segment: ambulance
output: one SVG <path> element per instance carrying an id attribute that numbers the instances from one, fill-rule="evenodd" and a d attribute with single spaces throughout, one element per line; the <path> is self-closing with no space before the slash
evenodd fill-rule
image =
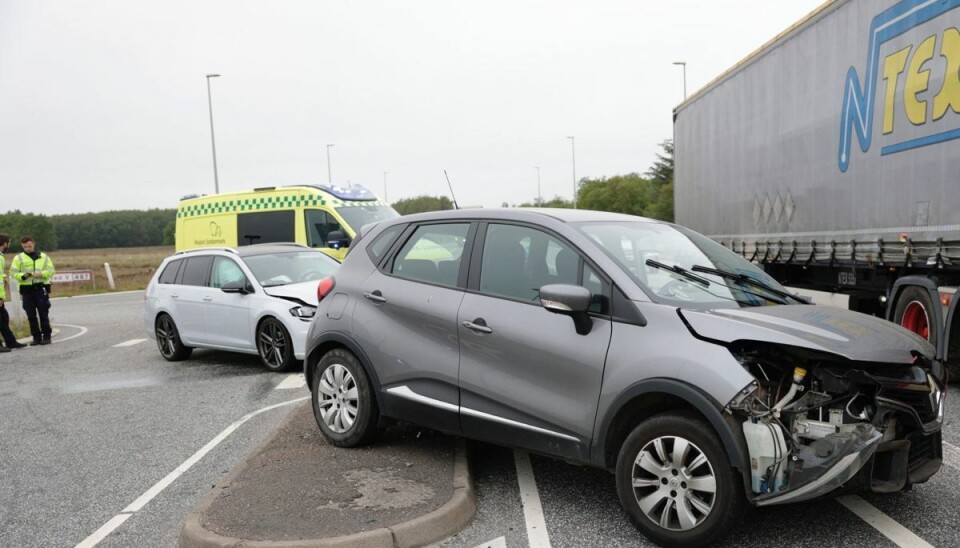
<path id="1" fill-rule="evenodd" d="M 179 204 L 176 221 L 176 251 L 207 247 L 232 247 L 275 242 L 295 242 L 316 248 L 341 261 L 348 251 L 350 243 L 362 226 L 397 217 L 398 213 L 366 188 L 356 185 L 345 187 L 330 185 L 297 185 L 293 186 L 255 188 L 250 191 L 184 197 Z"/>

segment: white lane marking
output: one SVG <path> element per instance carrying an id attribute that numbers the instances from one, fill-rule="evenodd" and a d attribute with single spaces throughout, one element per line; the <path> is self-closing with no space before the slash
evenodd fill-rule
<path id="1" fill-rule="evenodd" d="M 60 297 L 56 297 L 49 299 L 52 301 L 60 300 L 77 299 L 108 296 L 129 294 L 136 293 L 144 293 L 145 290 L 129 290 L 125 291 L 113 292 L 105 293 L 101 293 L 81 295 Z"/>
<path id="2" fill-rule="evenodd" d="M 473 548 L 506 548 L 506 544 L 505 537 L 502 536 L 500 537 L 482 544 Z"/>
<path id="3" fill-rule="evenodd" d="M 101 527 L 93 534 L 76 546 L 76 548 L 91 548 L 101 541 L 134 513 L 142 508 L 237 429 L 251 418 L 268 411 L 300 402 L 309 399 L 309 397 L 301 397 L 265 407 L 247 414 L 229 426 L 166 476 L 145 492 L 119 514 L 115 516 Z"/>
<path id="4" fill-rule="evenodd" d="M 305 387 L 306 383 L 304 375 L 302 374 L 293 374 L 289 375 L 282 381 L 275 386 L 275 389 L 279 390 L 290 389 L 295 389 Z"/>
<path id="5" fill-rule="evenodd" d="M 142 338 L 133 339 L 120 343 L 113 345 L 113 348 L 117 348 L 128 347 L 136 345 L 146 341 L 148 339 Z"/>
<path id="6" fill-rule="evenodd" d="M 76 548 L 90 548 L 94 547 L 128 519 L 133 514 L 118 514 L 108 521 L 96 531 L 88 537 L 76 545 Z"/>
<path id="7" fill-rule="evenodd" d="M 54 324 L 63 327 L 67 327 L 74 328 L 79 330 L 79 332 L 75 334 L 65 338 L 53 340 L 52 341 L 53 344 L 60 343 L 82 336 L 88 332 L 88 328 L 83 326 L 74 325 L 68 324 Z"/>
<path id="8" fill-rule="evenodd" d="M 944 463 L 959 471 L 960 469 L 960 448 L 946 442 L 943 442 L 943 455 Z"/>
<path id="9" fill-rule="evenodd" d="M 524 515 L 528 540 L 530 548 L 550 548 L 550 543 L 540 499 L 530 459 L 529 454 L 521 451 L 514 451 L 517 475 Z"/>
<path id="10" fill-rule="evenodd" d="M 897 545 L 904 548 L 934 548 L 930 544 L 858 496 L 849 495 L 836 498 L 837 501 Z"/>

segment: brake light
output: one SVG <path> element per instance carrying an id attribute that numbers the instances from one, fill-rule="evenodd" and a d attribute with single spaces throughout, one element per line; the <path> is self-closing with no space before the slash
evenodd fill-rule
<path id="1" fill-rule="evenodd" d="M 333 289 L 335 286 L 335 280 L 333 276 L 329 276 L 320 280 L 318 284 L 317 292 L 318 302 L 322 301 Z"/>

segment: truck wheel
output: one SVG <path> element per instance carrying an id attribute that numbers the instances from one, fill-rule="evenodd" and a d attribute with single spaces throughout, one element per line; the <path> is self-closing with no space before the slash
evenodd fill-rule
<path id="1" fill-rule="evenodd" d="M 897 301 L 894 318 L 895 323 L 900 325 L 927 340 L 936 347 L 938 341 L 939 325 L 937 325 L 934 304 L 928 292 L 924 287 L 910 286 L 903 289 Z"/>
<path id="2" fill-rule="evenodd" d="M 312 392 L 311 397 L 315 419 L 322 433 L 331 444 L 340 447 L 355 447 L 373 442 L 380 433 L 378 425 L 380 415 L 376 397 L 370 382 L 363 367 L 352 353 L 344 349 L 335 349 L 326 353 L 315 367 L 312 377 Z"/>
<path id="3" fill-rule="evenodd" d="M 653 417 L 639 424 L 627 438 L 621 447 L 616 466 L 616 485 L 621 504 L 637 528 L 657 544 L 667 547 L 689 547 L 710 545 L 720 540 L 730 528 L 736 526 L 747 505 L 742 478 L 730 464 L 713 429 L 703 421 L 684 415 L 667 413 Z"/>

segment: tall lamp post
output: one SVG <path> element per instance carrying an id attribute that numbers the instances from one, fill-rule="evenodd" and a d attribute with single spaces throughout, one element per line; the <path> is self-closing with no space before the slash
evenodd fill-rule
<path id="1" fill-rule="evenodd" d="M 335 144 L 327 144 L 326 147 L 327 158 L 328 176 L 328 184 L 332 186 L 332 173 L 331 168 L 330 151 L 331 147 L 335 147 Z"/>
<path id="2" fill-rule="evenodd" d="M 208 91 L 208 102 L 210 125 L 213 162 L 215 185 L 215 193 L 219 193 L 218 173 L 214 131 L 214 126 L 212 110 L 212 98 L 210 80 L 212 78 L 220 77 L 220 74 L 206 74 L 206 80 Z"/>
<path id="3" fill-rule="evenodd" d="M 566 138 L 570 140 L 571 144 L 572 165 L 573 187 L 573 208 L 577 210 L 577 183 L 576 174 L 575 151 L 575 136 L 567 136 Z"/>
<path id="4" fill-rule="evenodd" d="M 537 171 L 537 206 L 541 206 L 543 202 L 542 198 L 541 189 L 541 179 L 540 166 L 534 166 Z"/>
<path id="5" fill-rule="evenodd" d="M 388 172 L 384 171 L 383 174 L 384 196 L 384 202 L 390 203 L 388 202 L 387 191 L 387 176 Z"/>
<path id="6" fill-rule="evenodd" d="M 673 63 L 674 65 L 678 65 L 682 67 L 683 77 L 683 87 L 684 101 L 687 97 L 687 90 L 686 67 L 686 61 L 678 61 Z"/>

